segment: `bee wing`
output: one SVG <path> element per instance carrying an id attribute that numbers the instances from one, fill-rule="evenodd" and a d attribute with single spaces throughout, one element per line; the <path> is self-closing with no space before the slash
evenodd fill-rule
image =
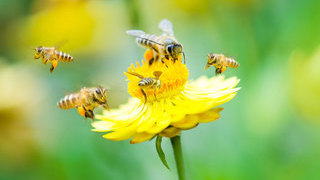
<path id="1" fill-rule="evenodd" d="M 126 33 L 130 35 L 144 39 L 148 39 L 147 40 L 159 45 L 162 45 L 163 47 L 163 44 L 159 42 L 154 38 L 146 38 L 142 36 L 147 34 L 143 31 L 141 30 L 127 30 Z"/>
<path id="2" fill-rule="evenodd" d="M 161 30 L 166 34 L 172 36 L 174 36 L 173 26 L 171 22 L 169 20 L 165 19 L 164 19 L 160 21 L 159 26 L 158 26 L 160 30 Z"/>
<path id="3" fill-rule="evenodd" d="M 140 30 L 127 30 L 126 33 L 133 36 L 138 37 L 140 37 L 146 34 L 144 31 Z"/>
<path id="4" fill-rule="evenodd" d="M 77 92 L 67 91 L 63 91 L 63 94 L 66 96 L 71 94 L 75 94 Z"/>
<path id="5" fill-rule="evenodd" d="M 47 61 L 51 60 L 52 56 L 53 58 L 52 54 L 46 53 L 45 56 L 44 56 Z"/>
<path id="6" fill-rule="evenodd" d="M 68 40 L 64 39 L 60 41 L 56 43 L 55 43 L 53 47 L 54 47 L 58 49 L 63 45 L 67 43 Z"/>

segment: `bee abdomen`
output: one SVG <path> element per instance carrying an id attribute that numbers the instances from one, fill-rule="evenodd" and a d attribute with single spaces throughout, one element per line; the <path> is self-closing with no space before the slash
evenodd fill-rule
<path id="1" fill-rule="evenodd" d="M 57 105 L 62 109 L 67 109 L 74 108 L 78 103 L 77 104 L 78 100 L 78 97 L 80 97 L 76 94 L 71 94 L 64 97 L 64 98 L 59 101 Z"/>
<path id="2" fill-rule="evenodd" d="M 66 53 L 59 51 L 57 51 L 56 54 L 58 60 L 65 62 L 72 62 L 73 61 L 73 57 Z"/>
<path id="3" fill-rule="evenodd" d="M 155 41 L 156 37 L 155 35 L 146 34 L 144 35 L 136 38 L 136 42 L 143 47 L 150 48 L 155 44 L 151 41 Z"/>
<path id="4" fill-rule="evenodd" d="M 237 68 L 239 65 L 239 63 L 233 59 L 232 58 L 228 58 L 226 59 L 227 63 L 227 66 L 233 68 Z"/>
<path id="5" fill-rule="evenodd" d="M 149 86 L 153 84 L 155 82 L 153 78 L 145 78 L 141 80 L 140 80 L 138 84 L 138 86 L 143 87 Z"/>

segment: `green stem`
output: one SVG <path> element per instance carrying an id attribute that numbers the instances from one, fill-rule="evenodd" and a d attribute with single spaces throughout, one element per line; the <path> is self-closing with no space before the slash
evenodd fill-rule
<path id="1" fill-rule="evenodd" d="M 184 167 L 182 153 L 181 143 L 181 139 L 180 136 L 176 136 L 172 138 L 171 137 L 171 142 L 174 153 L 175 160 L 177 169 L 177 173 L 178 173 L 179 180 L 185 180 Z"/>

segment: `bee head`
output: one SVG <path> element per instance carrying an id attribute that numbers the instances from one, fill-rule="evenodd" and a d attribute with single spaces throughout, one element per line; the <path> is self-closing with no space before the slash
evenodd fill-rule
<path id="1" fill-rule="evenodd" d="M 182 49 L 182 45 L 180 44 L 171 44 L 167 46 L 167 52 L 171 55 L 173 59 L 178 59 L 178 56 L 182 53 L 183 53 Z"/>
<path id="2" fill-rule="evenodd" d="M 214 54 L 210 53 L 209 55 L 208 53 L 207 60 L 207 64 L 214 65 L 215 65 L 219 64 L 220 60 L 219 62 L 219 58 L 216 58 L 218 57 Z"/>
<path id="3" fill-rule="evenodd" d="M 94 95 L 99 104 L 103 105 L 104 108 L 108 109 L 108 106 L 106 98 L 107 94 L 107 93 L 106 89 L 100 86 L 96 88 L 94 92 Z"/>
<path id="4" fill-rule="evenodd" d="M 39 59 L 41 55 L 43 50 L 42 46 L 38 46 L 38 47 L 34 49 L 35 51 L 34 57 L 35 59 Z"/>
<path id="5" fill-rule="evenodd" d="M 106 99 L 106 90 L 102 87 L 97 87 L 95 90 L 95 96 L 100 102 L 100 100 L 103 101 Z"/>

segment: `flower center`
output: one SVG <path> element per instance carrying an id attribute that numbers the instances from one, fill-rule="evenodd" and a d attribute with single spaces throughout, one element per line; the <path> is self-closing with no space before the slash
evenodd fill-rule
<path id="1" fill-rule="evenodd" d="M 189 76 L 189 73 L 186 65 L 181 62 L 181 58 L 180 56 L 176 62 L 174 62 L 171 60 L 158 61 L 154 61 L 150 66 L 148 61 L 153 57 L 151 50 L 147 50 L 145 54 L 145 61 L 144 59 L 141 66 L 138 62 L 136 67 L 132 64 L 128 69 L 129 73 L 125 73 L 129 81 L 128 86 L 128 91 L 131 96 L 141 99 L 142 102 L 153 102 L 153 101 L 165 98 L 169 98 L 176 95 L 180 93 L 184 90 L 185 85 Z M 153 75 L 157 70 L 163 73 L 159 76 L 160 84 L 155 82 L 158 79 Z M 137 75 L 131 75 L 135 73 Z M 140 77 L 136 76 L 140 74 Z M 144 82 L 146 85 L 142 85 Z"/>

